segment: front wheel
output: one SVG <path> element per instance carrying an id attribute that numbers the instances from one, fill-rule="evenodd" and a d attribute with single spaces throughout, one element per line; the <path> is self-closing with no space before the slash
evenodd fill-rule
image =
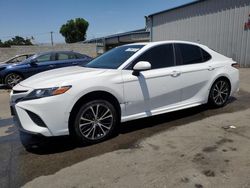
<path id="1" fill-rule="evenodd" d="M 8 74 L 5 78 L 5 83 L 8 88 L 12 88 L 17 84 L 23 80 L 23 77 L 20 75 L 16 73 L 12 73 Z"/>
<path id="2" fill-rule="evenodd" d="M 114 132 L 115 128 L 117 128 L 119 121 L 118 114 L 113 104 L 105 100 L 94 100 L 84 104 L 79 110 L 76 116 L 74 123 L 74 130 L 75 134 L 79 139 L 81 141 L 89 143 L 96 143 L 104 140 L 111 136 Z"/>
<path id="3" fill-rule="evenodd" d="M 230 83 L 225 79 L 220 79 L 216 81 L 215 82 L 212 87 L 210 91 L 209 100 L 209 104 L 212 106 L 217 108 L 225 106 L 227 102 L 230 95 Z"/>

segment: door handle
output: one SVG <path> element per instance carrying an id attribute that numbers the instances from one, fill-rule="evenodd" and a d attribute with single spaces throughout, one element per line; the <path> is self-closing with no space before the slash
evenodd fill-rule
<path id="1" fill-rule="evenodd" d="M 177 77 L 181 75 L 181 72 L 175 71 L 174 70 L 171 74 L 172 77 Z"/>
<path id="2" fill-rule="evenodd" d="M 56 66 L 54 65 L 49 65 L 50 68 L 54 68 Z"/>
<path id="3" fill-rule="evenodd" d="M 72 65 L 78 65 L 80 63 L 76 62 L 73 62 Z"/>
<path id="4" fill-rule="evenodd" d="M 208 69 L 209 71 L 213 71 L 215 68 L 211 66 L 209 66 Z"/>

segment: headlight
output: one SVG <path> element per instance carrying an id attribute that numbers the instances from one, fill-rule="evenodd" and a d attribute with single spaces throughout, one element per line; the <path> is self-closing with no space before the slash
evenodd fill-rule
<path id="1" fill-rule="evenodd" d="M 58 95 L 62 94 L 68 91 L 72 86 L 64 86 L 62 87 L 47 88 L 43 89 L 36 89 L 30 93 L 30 94 L 23 98 L 23 100 L 30 100 L 42 98 L 47 97 Z"/>

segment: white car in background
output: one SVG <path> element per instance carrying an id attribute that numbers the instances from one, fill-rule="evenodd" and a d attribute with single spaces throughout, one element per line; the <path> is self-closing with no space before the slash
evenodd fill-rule
<path id="1" fill-rule="evenodd" d="M 224 56 L 214 51 L 203 45 L 181 41 L 166 41 L 162 42 L 144 43 L 132 44 L 118 47 L 95 59 L 83 67 L 76 67 L 62 68 L 41 73 L 29 78 L 14 87 L 11 93 L 11 108 L 16 123 L 21 130 L 31 133 L 47 136 L 73 135 L 82 141 L 93 143 L 101 141 L 109 137 L 116 129 L 119 125 L 119 123 L 160 114 L 188 108 L 208 103 L 215 107 L 223 107 L 227 102 L 228 98 L 238 91 L 239 87 L 239 72 L 237 68 L 238 64 L 231 59 Z"/>

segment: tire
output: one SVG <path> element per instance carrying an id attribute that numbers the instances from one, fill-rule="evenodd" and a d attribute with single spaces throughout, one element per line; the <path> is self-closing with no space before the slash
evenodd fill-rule
<path id="1" fill-rule="evenodd" d="M 76 136 L 78 140 L 82 143 L 87 143 L 92 144 L 100 142 L 107 139 L 111 136 L 113 135 L 119 124 L 119 121 L 118 114 L 113 104 L 105 100 L 94 100 L 84 104 L 79 109 L 76 116 L 75 117 L 73 127 L 73 136 Z"/>
<path id="2" fill-rule="evenodd" d="M 230 95 L 231 89 L 230 82 L 226 79 L 222 78 L 217 80 L 216 80 L 212 86 L 210 91 L 208 103 L 211 107 L 218 108 L 222 107 L 226 105 Z"/>
<path id="3" fill-rule="evenodd" d="M 11 89 L 12 88 L 17 84 L 23 80 L 23 78 L 20 74 L 16 73 L 11 73 L 7 75 L 6 74 L 5 80 L 4 82 L 7 87 Z"/>

